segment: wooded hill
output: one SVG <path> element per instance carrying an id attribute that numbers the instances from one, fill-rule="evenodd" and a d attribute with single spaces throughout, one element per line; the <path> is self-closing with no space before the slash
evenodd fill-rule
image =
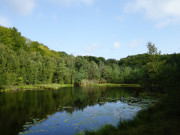
<path id="1" fill-rule="evenodd" d="M 50 49 L 46 46 L 36 41 L 32 41 L 22 36 L 15 27 L 11 28 L 0 26 L 0 89 L 4 89 L 10 86 L 30 84 L 49 84 L 53 83 L 64 84 L 69 84 L 80 85 L 82 80 L 94 80 L 100 83 L 121 83 L 140 84 L 145 87 L 162 87 L 167 84 L 172 83 L 179 83 L 178 79 L 180 78 L 180 53 L 176 54 L 161 55 L 157 50 L 154 44 L 150 42 L 147 44 L 148 52 L 146 53 L 127 57 L 119 60 L 111 59 L 106 60 L 102 57 L 86 56 L 79 56 L 75 57 L 64 52 L 58 52 Z"/>

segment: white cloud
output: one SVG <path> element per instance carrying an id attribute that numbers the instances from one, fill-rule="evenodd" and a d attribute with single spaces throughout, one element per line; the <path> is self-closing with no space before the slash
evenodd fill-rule
<path id="1" fill-rule="evenodd" d="M 13 12 L 20 15 L 28 15 L 32 13 L 36 5 L 35 0 L 3 0 L 7 6 L 8 8 L 9 9 L 13 11 L 11 12 Z"/>
<path id="2" fill-rule="evenodd" d="M 87 48 L 82 49 L 84 50 L 84 52 L 88 53 L 92 53 L 93 52 L 100 47 L 100 45 L 96 43 L 95 43 L 91 44 L 92 45 L 85 47 Z"/>
<path id="3" fill-rule="evenodd" d="M 131 47 L 129 48 L 135 48 L 142 44 L 144 40 L 141 38 L 139 39 L 135 39 L 135 40 L 131 42 L 129 46 Z"/>
<path id="4" fill-rule="evenodd" d="M 145 17 L 157 22 L 157 24 L 159 27 L 166 26 L 170 24 L 174 24 L 175 21 L 173 20 L 180 20 L 180 10 L 179 6 L 180 4 L 180 0 L 135 0 L 135 1 L 128 3 L 125 7 L 125 12 L 140 12 L 145 15 Z"/>
<path id="5" fill-rule="evenodd" d="M 180 19 L 176 18 L 172 18 L 174 19 L 167 19 L 163 21 L 158 22 L 155 26 L 157 28 L 162 28 L 167 26 L 171 24 L 175 24 L 174 25 L 179 23 L 180 21 Z"/>
<path id="6" fill-rule="evenodd" d="M 0 15 L 0 25 L 2 26 L 9 27 L 10 26 L 10 22 L 4 17 Z"/>
<path id="7" fill-rule="evenodd" d="M 117 50 L 121 47 L 121 43 L 119 42 L 114 42 L 113 46 L 113 50 Z"/>
<path id="8" fill-rule="evenodd" d="M 94 0 L 47 0 L 50 2 L 63 6 L 79 6 L 83 4 L 86 5 L 91 5 L 92 4 Z"/>

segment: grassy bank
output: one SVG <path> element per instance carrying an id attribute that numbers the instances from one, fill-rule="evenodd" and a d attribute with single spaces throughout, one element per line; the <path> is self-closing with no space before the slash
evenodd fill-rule
<path id="1" fill-rule="evenodd" d="M 5 92 L 19 90 L 34 90 L 41 89 L 39 90 L 48 89 L 55 90 L 60 88 L 67 87 L 74 87 L 74 85 L 72 84 L 37 84 L 35 85 L 24 85 L 14 86 L 10 86 L 3 90 L 0 90 L 0 92 Z M 95 83 L 89 83 L 85 85 L 80 85 L 83 87 L 87 87 L 91 86 L 98 87 L 142 87 L 138 84 L 119 84 L 105 83 L 101 84 Z"/>
<path id="2" fill-rule="evenodd" d="M 93 84 L 93 86 L 100 86 L 113 87 L 142 87 L 138 84 L 118 84 L 108 83 L 104 83 L 102 84 Z"/>
<path id="3" fill-rule="evenodd" d="M 132 120 L 128 121 L 124 121 L 119 123 L 117 128 L 110 125 L 107 125 L 98 130 L 93 132 L 87 131 L 84 133 L 87 135 L 137 135 L 179 135 L 180 131 L 180 123 L 179 125 L 180 119 L 180 105 L 179 107 L 180 99 L 180 93 L 179 89 L 180 87 L 176 88 L 166 89 L 166 94 L 154 105 L 149 108 L 149 109 L 139 112 L 137 116 Z"/>
<path id="4" fill-rule="evenodd" d="M 141 85 L 137 84 L 122 84 L 108 83 L 101 83 L 100 81 L 94 80 L 83 79 L 81 82 L 80 86 L 85 87 L 91 86 L 106 87 L 141 87 Z"/>
<path id="5" fill-rule="evenodd" d="M 71 84 L 40 84 L 38 85 L 26 85 L 12 86 L 7 87 L 5 90 L 1 90 L 4 92 L 12 91 L 19 90 L 36 90 L 39 89 L 37 90 L 41 89 L 39 90 L 48 89 L 55 90 L 60 88 L 67 87 L 73 87 L 73 85 Z"/>

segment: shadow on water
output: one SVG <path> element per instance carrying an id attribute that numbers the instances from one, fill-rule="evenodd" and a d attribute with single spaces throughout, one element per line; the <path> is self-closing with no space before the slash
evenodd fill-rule
<path id="1" fill-rule="evenodd" d="M 30 134 L 44 134 L 42 135 L 51 134 L 73 134 L 86 129 L 90 130 L 94 130 L 100 127 L 105 124 L 111 124 L 115 126 L 118 124 L 119 120 L 132 119 L 140 109 L 145 109 L 152 103 L 152 99 L 142 99 L 137 97 L 137 88 L 122 88 L 92 87 L 88 88 L 64 88 L 57 90 L 52 91 L 48 90 L 40 91 L 42 90 L 32 91 L 22 91 L 7 93 L 0 93 L 0 130 L 0 134 L 5 135 Z"/>

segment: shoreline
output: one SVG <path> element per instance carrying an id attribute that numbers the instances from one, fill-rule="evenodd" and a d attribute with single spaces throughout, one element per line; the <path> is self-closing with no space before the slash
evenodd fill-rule
<path id="1" fill-rule="evenodd" d="M 108 83 L 104 83 L 102 84 L 94 84 L 91 86 L 100 86 L 113 87 L 137 87 L 137 88 L 142 86 L 138 84 L 120 84 Z"/>
<path id="2" fill-rule="evenodd" d="M 39 90 L 37 89 L 44 90 L 48 90 L 46 89 L 52 90 L 56 90 L 61 88 L 72 87 L 76 87 L 72 84 L 38 84 L 34 85 L 24 85 L 10 86 L 3 90 L 0 90 L 0 92 L 8 92 L 12 91 L 27 90 Z M 117 84 L 109 83 L 106 83 L 102 84 L 98 84 L 84 85 L 79 87 L 127 87 L 132 88 L 134 87 L 139 88 L 142 86 L 138 84 Z"/>
<path id="3" fill-rule="evenodd" d="M 110 134 L 135 135 L 142 135 L 146 134 L 148 135 L 167 134 L 165 133 L 166 131 L 168 135 L 179 135 L 179 131 L 180 131 L 178 126 L 180 117 L 179 114 L 180 110 L 179 103 L 180 99 L 179 97 L 180 93 L 179 91 L 179 87 L 167 87 L 166 93 L 159 98 L 158 101 L 147 109 L 139 112 L 137 114 L 132 120 L 119 121 L 119 123 L 117 127 L 108 124 L 103 126 L 97 130 L 93 131 L 86 130 L 84 135 L 101 135 L 105 134 L 112 135 Z M 77 134 L 81 135 L 81 133 Z"/>
<path id="4" fill-rule="evenodd" d="M 48 89 L 51 90 L 56 90 L 61 88 L 70 87 L 74 87 L 73 84 L 41 84 L 37 85 L 38 84 L 34 85 L 26 85 L 12 86 L 8 87 L 4 90 L 1 90 L 0 92 L 8 92 L 12 91 L 27 90 L 39 90 L 37 89 L 44 90 Z"/>

